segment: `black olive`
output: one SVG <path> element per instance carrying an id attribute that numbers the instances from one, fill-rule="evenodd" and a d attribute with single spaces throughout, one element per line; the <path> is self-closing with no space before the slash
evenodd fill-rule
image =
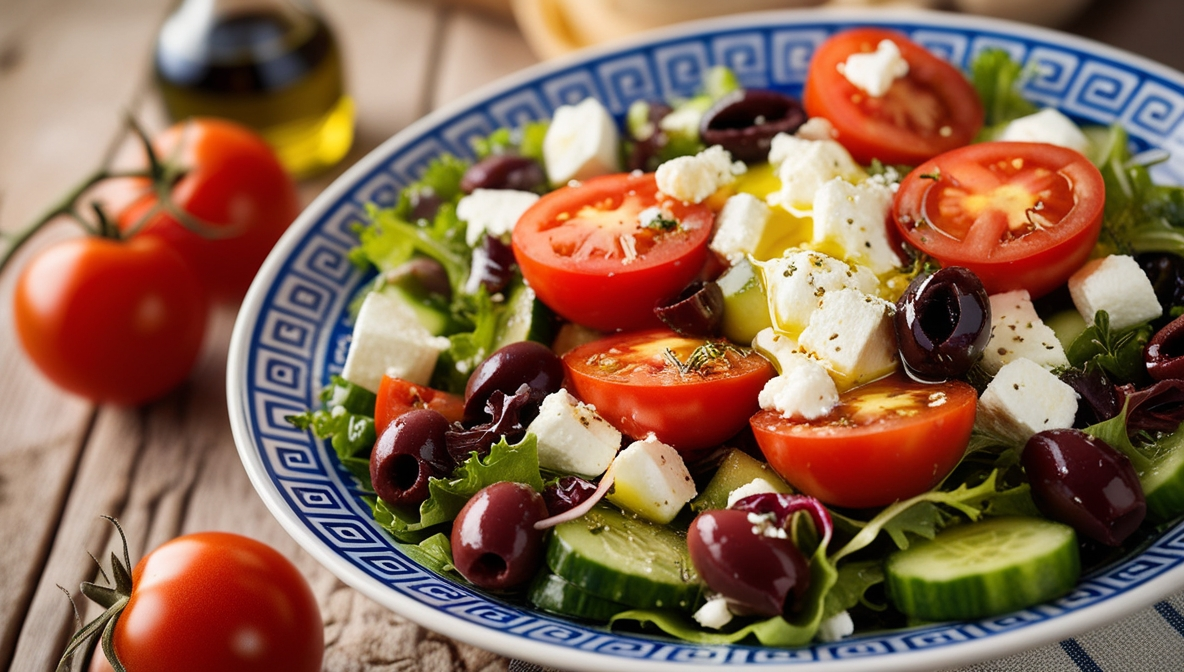
<path id="1" fill-rule="evenodd" d="M 475 163 L 466 170 L 459 186 L 466 195 L 477 189 L 507 189 L 534 192 L 544 188 L 547 183 L 543 168 L 535 159 L 514 155 L 492 155 Z"/>
<path id="2" fill-rule="evenodd" d="M 705 112 L 700 124 L 700 137 L 706 145 L 719 145 L 730 152 L 733 158 L 749 163 L 758 163 L 767 161 L 772 139 L 779 133 L 792 133 L 806 121 L 807 115 L 797 100 L 783 94 L 767 90 L 740 90 L 722 97 Z"/>
<path id="3" fill-rule="evenodd" d="M 565 374 L 565 369 L 561 359 L 545 345 L 531 341 L 522 341 L 509 344 L 497 350 L 475 368 L 466 386 L 464 416 L 466 422 L 475 422 L 484 418 L 486 404 L 495 390 L 508 395 L 514 394 L 523 383 L 530 387 L 530 401 L 535 404 L 540 403 L 547 395 L 560 390 Z"/>
<path id="4" fill-rule="evenodd" d="M 962 267 L 946 267 L 932 274 L 914 279 L 898 302 L 894 321 L 901 358 L 909 375 L 922 382 L 936 382 L 966 374 L 980 357 L 990 337 L 991 310 L 988 295 L 982 283 L 974 273 Z"/>
<path id="5" fill-rule="evenodd" d="M 655 315 L 673 330 L 683 336 L 713 336 L 718 335 L 722 326 L 724 303 L 723 292 L 716 282 L 694 281 L 671 301 L 655 308 Z"/>
<path id="6" fill-rule="evenodd" d="M 1170 322 L 1156 333 L 1150 340 L 1145 349 L 1145 362 L 1148 374 L 1156 380 L 1184 379 L 1184 315 Z"/>

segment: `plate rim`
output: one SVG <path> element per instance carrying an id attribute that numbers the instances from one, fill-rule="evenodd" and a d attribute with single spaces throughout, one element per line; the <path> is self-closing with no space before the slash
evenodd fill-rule
<path id="1" fill-rule="evenodd" d="M 287 503 L 268 473 L 247 421 L 247 365 L 251 336 L 259 324 L 256 318 L 283 264 L 329 209 L 395 152 L 436 126 L 483 101 L 531 81 L 611 55 L 627 53 L 654 42 L 712 34 L 769 24 L 840 23 L 890 25 L 918 24 L 957 30 L 992 31 L 1063 45 L 1116 61 L 1178 83 L 1184 90 L 1184 74 L 1149 59 L 1091 39 L 1013 21 L 922 10 L 859 10 L 852 8 L 817 8 L 762 11 L 694 21 L 640 33 L 524 68 L 482 86 L 430 112 L 386 140 L 343 172 L 302 211 L 268 256 L 240 306 L 231 335 L 227 359 L 227 400 L 233 439 L 252 486 L 284 530 L 332 574 L 373 601 L 422 626 L 502 655 L 552 665 L 557 655 L 562 657 L 564 669 L 600 670 L 607 661 L 624 659 L 514 636 L 450 614 L 386 586 L 344 560 L 335 549 L 310 532 Z M 1004 633 L 951 645 L 874 657 L 878 670 L 900 670 L 963 665 L 1018 653 L 1111 624 L 1184 588 L 1184 563 L 1098 605 L 1094 605 Z M 719 668 L 719 662 L 700 663 L 629 659 L 632 670 L 681 670 Z M 791 664 L 794 669 L 855 670 L 863 659 L 844 658 Z M 756 663 L 768 670 L 776 665 Z M 735 647 L 702 647 L 713 650 Z"/>

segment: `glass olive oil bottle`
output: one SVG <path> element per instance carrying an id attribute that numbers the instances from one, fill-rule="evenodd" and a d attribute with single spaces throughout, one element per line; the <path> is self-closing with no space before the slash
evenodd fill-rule
<path id="1" fill-rule="evenodd" d="M 167 18 L 158 37 L 154 63 L 157 82 L 169 115 L 176 121 L 192 116 L 215 116 L 236 120 L 257 130 L 273 146 L 286 168 L 297 178 L 310 176 L 336 164 L 346 155 L 354 139 L 354 103 L 345 91 L 341 58 L 336 40 L 320 14 L 300 0 L 186 0 Z"/>

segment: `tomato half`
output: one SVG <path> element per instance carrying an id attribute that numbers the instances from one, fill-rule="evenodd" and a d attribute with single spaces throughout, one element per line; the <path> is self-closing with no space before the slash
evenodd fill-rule
<path id="1" fill-rule="evenodd" d="M 568 320 L 603 331 L 626 330 L 660 325 L 652 310 L 660 302 L 676 295 L 698 274 L 707 257 L 707 246 L 715 216 L 705 205 L 683 203 L 660 194 L 653 174 L 620 174 L 594 178 L 579 185 L 563 187 L 543 197 L 521 216 L 512 233 L 513 250 L 524 277 L 541 301 Z M 642 225 L 639 217 L 645 209 L 660 207 L 664 219 L 651 226 Z"/>
<path id="2" fill-rule="evenodd" d="M 803 96 L 803 103 L 809 115 L 827 118 L 837 130 L 837 139 L 859 163 L 869 164 L 874 158 L 889 164 L 915 165 L 938 154 L 968 144 L 983 125 L 984 111 L 975 89 L 956 68 L 898 32 L 882 29 L 866 28 L 847 31 L 835 35 L 819 46 L 811 60 Z M 908 66 L 908 74 L 894 81 L 883 96 L 873 97 L 851 83 L 840 71 L 840 67 L 852 54 L 874 52 L 882 40 L 889 40 L 896 44 Z"/>
<path id="3" fill-rule="evenodd" d="M 185 168 L 184 176 L 172 187 L 171 198 L 178 207 L 218 229 L 216 237 L 209 237 L 188 229 L 166 212 L 157 213 L 146 225 L 141 234 L 159 237 L 175 248 L 192 265 L 215 299 L 233 301 L 241 298 L 268 253 L 299 212 L 300 202 L 294 181 L 262 138 L 248 128 L 227 120 L 200 118 L 177 123 L 152 140 L 154 149 L 160 159 L 178 163 Z M 119 216 L 119 225 L 126 230 L 141 220 L 159 202 L 155 194 L 149 194 L 128 206 Z"/>
<path id="4" fill-rule="evenodd" d="M 1025 288 L 1034 299 L 1058 287 L 1087 260 L 1101 230 L 1105 195 L 1104 181 L 1096 167 L 1079 152 L 1058 146 L 1036 143 L 988 142 L 965 147 L 939 156 L 917 167 L 905 177 L 893 203 L 892 218 L 907 242 L 938 260 L 944 266 L 964 266 L 977 274 L 990 294 Z"/>
<path id="5" fill-rule="evenodd" d="M 458 395 L 415 384 L 402 379 L 384 375 L 380 381 L 375 410 L 375 433 L 380 436 L 389 424 L 397 417 L 409 411 L 417 409 L 432 409 L 440 413 L 450 422 L 459 422 L 463 420 L 464 412 L 464 398 Z"/>
<path id="6" fill-rule="evenodd" d="M 193 271 L 174 250 L 157 238 L 137 237 L 124 241 L 95 237 L 64 240 L 41 251 L 24 266 L 17 282 L 13 303 L 15 327 L 24 351 L 43 374 L 61 388 L 97 402 L 136 405 L 161 396 L 186 379 L 200 352 L 209 310 L 206 292 Z"/>
<path id="7" fill-rule="evenodd" d="M 831 505 L 858 508 L 881 506 L 926 492 L 940 482 L 962 458 L 975 420 L 977 395 L 973 387 L 959 380 L 935 384 L 917 383 L 900 374 L 894 375 L 841 394 L 839 404 L 828 416 L 812 421 L 787 420 L 774 410 L 763 410 L 752 417 L 751 424 L 757 442 L 772 468 L 800 491 Z"/>
<path id="8" fill-rule="evenodd" d="M 184 535 L 167 542 L 144 557 L 132 572 L 132 594 L 114 629 L 114 651 L 129 672 L 163 671 L 176 672 L 257 672 L 276 670 L 288 672 L 320 672 L 324 645 L 323 625 L 317 602 L 306 580 L 291 562 L 269 545 L 233 533 L 207 532 Z"/>
<path id="9" fill-rule="evenodd" d="M 574 395 L 593 406 L 604 419 L 630 437 L 641 438 L 652 432 L 663 442 L 683 452 L 716 446 L 743 430 L 750 416 L 760 408 L 757 399 L 764 384 L 776 373 L 768 360 L 752 351 L 734 347 L 722 342 L 680 336 L 665 328 L 616 335 L 576 347 L 562 357 L 568 371 L 568 387 Z"/>

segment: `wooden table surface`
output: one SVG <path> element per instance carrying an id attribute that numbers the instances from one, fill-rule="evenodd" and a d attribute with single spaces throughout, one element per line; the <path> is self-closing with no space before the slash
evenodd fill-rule
<path id="1" fill-rule="evenodd" d="M 72 588 L 96 574 L 87 550 L 102 558 L 115 548 L 112 528 L 98 517 L 111 514 L 123 522 L 133 559 L 180 533 L 214 529 L 238 532 L 265 541 L 293 559 L 311 583 L 321 605 L 326 629 L 325 670 L 505 670 L 508 660 L 419 627 L 382 608 L 341 583 L 288 537 L 257 498 L 240 464 L 228 424 L 225 393 L 226 350 L 235 311 L 226 307 L 215 314 L 202 358 L 188 382 L 162 400 L 141 408 L 99 407 L 55 389 L 23 357 L 11 326 L 11 298 L 16 272 L 0 277 L 0 568 L 0 663 L 20 672 L 52 670 L 73 626 L 71 609 L 56 585 Z M 150 57 L 154 35 L 173 0 L 0 0 L 0 231 L 15 232 L 94 167 L 121 135 L 123 113 L 134 110 L 152 131 L 166 125 L 150 84 Z M 356 146 L 338 171 L 301 184 L 304 198 L 311 199 L 340 171 L 419 116 L 479 86 L 537 61 L 509 17 L 415 0 L 322 0 L 320 5 L 342 42 L 350 87 L 358 109 Z M 1184 25 L 1184 4 L 1178 0 L 1098 0 L 1087 14 L 1067 28 L 1184 70 L 1184 53 L 1175 36 Z M 33 242 L 35 250 L 72 231 L 62 224 Z"/>

